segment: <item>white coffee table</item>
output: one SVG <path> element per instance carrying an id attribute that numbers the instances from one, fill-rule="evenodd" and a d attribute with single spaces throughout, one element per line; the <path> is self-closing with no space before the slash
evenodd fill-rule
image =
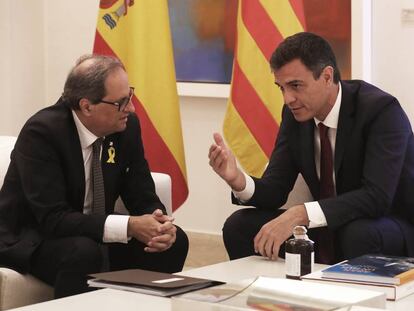
<path id="1" fill-rule="evenodd" d="M 15 309 L 21 311 L 25 310 L 29 311 L 42 311 L 63 310 L 61 311 L 84 310 L 114 311 L 121 310 L 146 310 L 169 311 L 171 308 L 170 299 L 130 292 L 107 289 L 92 292 L 37 304 Z M 221 263 L 190 270 L 179 273 L 188 276 L 213 279 L 225 282 L 234 282 L 243 279 L 252 278 L 258 275 L 276 277 L 285 277 L 284 262 L 281 260 L 274 262 L 258 256 L 253 256 L 245 258 Z M 414 310 L 414 294 L 395 302 L 387 302 L 387 310 L 402 311 Z M 321 269 L 327 266 L 316 264 L 315 270 Z"/>

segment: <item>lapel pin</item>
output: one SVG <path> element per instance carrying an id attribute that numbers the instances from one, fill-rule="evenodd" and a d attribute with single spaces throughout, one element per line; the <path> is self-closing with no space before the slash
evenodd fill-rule
<path id="1" fill-rule="evenodd" d="M 110 147 L 108 149 L 108 160 L 105 162 L 110 163 L 115 163 L 115 159 L 116 153 L 114 146 L 113 148 L 113 143 L 112 141 L 109 143 Z"/>

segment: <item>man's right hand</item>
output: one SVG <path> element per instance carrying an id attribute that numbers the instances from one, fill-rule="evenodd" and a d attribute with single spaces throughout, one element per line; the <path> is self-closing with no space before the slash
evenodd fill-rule
<path id="1" fill-rule="evenodd" d="M 236 160 L 234 156 L 230 150 L 225 144 L 220 134 L 214 132 L 213 136 L 215 143 L 211 145 L 208 156 L 210 165 L 213 169 L 222 179 L 226 181 L 233 190 L 238 191 L 243 190 L 246 186 L 246 182 L 245 177 L 241 170 L 237 166 Z"/>

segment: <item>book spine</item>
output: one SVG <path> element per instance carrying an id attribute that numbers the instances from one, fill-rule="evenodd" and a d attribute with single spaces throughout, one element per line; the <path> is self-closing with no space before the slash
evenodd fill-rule
<path id="1" fill-rule="evenodd" d="M 399 284 L 404 284 L 409 282 L 413 280 L 414 280 L 414 269 L 411 269 L 411 270 L 404 272 L 398 275 L 397 276 L 400 282 Z"/>
<path id="2" fill-rule="evenodd" d="M 397 298 L 396 288 L 394 287 L 377 286 L 368 284 L 353 283 L 347 282 L 339 282 L 332 280 L 309 279 L 302 278 L 303 281 L 311 282 L 315 282 L 319 283 L 324 284 L 328 283 L 333 285 L 350 287 L 363 289 L 368 290 L 376 291 L 378 292 L 382 292 L 386 294 L 386 299 L 389 300 L 396 300 Z"/>
<path id="3" fill-rule="evenodd" d="M 402 285 L 395 287 L 395 300 L 397 300 L 405 297 L 413 293 L 414 293 L 414 282 L 410 283 Z"/>

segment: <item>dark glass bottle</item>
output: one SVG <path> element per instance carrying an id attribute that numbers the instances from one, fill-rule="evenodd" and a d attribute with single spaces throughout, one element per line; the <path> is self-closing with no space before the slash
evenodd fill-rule
<path id="1" fill-rule="evenodd" d="M 286 258 L 285 267 L 286 265 L 286 277 L 292 279 L 300 279 L 301 276 L 312 272 L 314 263 L 314 242 L 309 239 L 307 235 L 307 229 L 303 226 L 296 226 L 293 230 L 294 238 L 287 240 L 285 244 Z"/>

